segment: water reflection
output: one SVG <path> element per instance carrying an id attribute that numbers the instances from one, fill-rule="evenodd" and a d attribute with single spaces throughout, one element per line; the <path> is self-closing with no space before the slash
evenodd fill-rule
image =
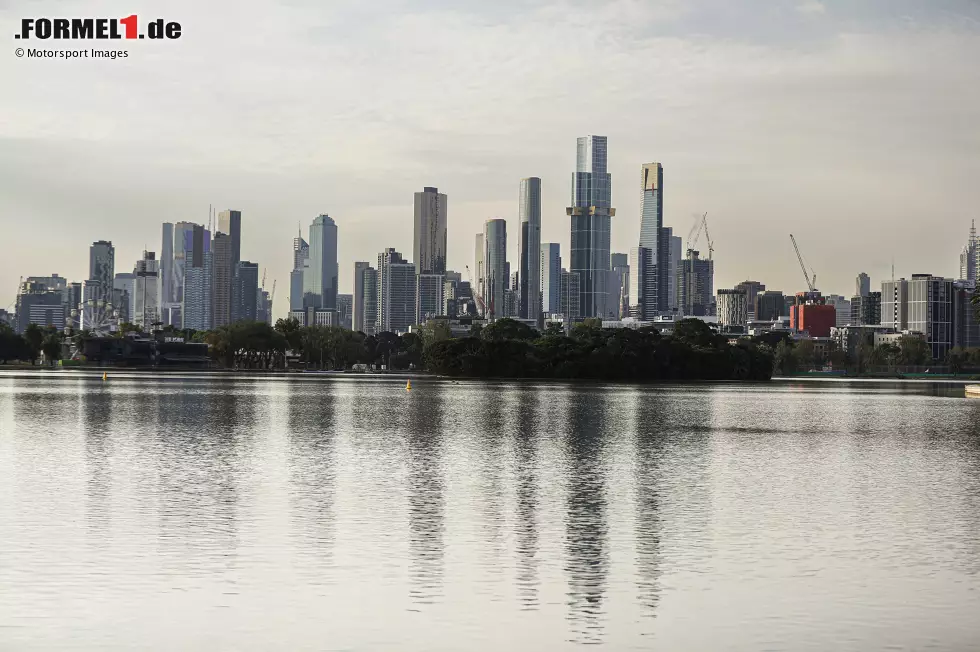
<path id="1" fill-rule="evenodd" d="M 309 580 L 317 584 L 331 561 L 334 538 L 334 519 L 333 506 L 336 487 L 336 468 L 337 410 L 334 383 L 318 384 L 298 382 L 293 384 L 288 395 L 288 446 L 289 492 L 290 510 L 294 537 L 298 538 L 299 547 L 308 553 L 303 566 L 314 569 Z"/>
<path id="2" fill-rule="evenodd" d="M 537 465 L 538 389 L 531 387 L 520 388 L 515 409 L 517 417 L 514 439 L 516 490 L 516 542 L 517 564 L 516 581 L 519 598 L 524 609 L 533 610 L 539 607 L 537 560 L 538 547 L 537 514 L 538 504 L 536 463 Z"/>
<path id="3" fill-rule="evenodd" d="M 661 503 L 664 498 L 663 494 L 665 443 L 670 434 L 669 406 L 662 392 L 637 390 L 632 393 L 635 439 L 635 474 L 634 483 L 636 495 L 635 537 L 636 543 L 636 583 L 639 603 L 645 615 L 654 617 L 660 598 L 660 579 L 663 563 L 661 545 L 662 528 Z"/>
<path id="4" fill-rule="evenodd" d="M 474 504 L 476 515 L 479 519 L 480 560 L 482 581 L 489 583 L 500 581 L 505 568 L 504 513 L 504 502 L 506 491 L 504 484 L 504 468 L 505 460 L 503 452 L 507 440 L 510 390 L 498 386 L 497 391 L 492 392 L 480 401 L 473 418 L 473 436 L 479 458 L 475 461 L 478 469 L 476 495 Z M 489 593 L 494 594 L 492 588 Z"/>
<path id="5" fill-rule="evenodd" d="M 565 446 L 567 486 L 566 549 L 566 570 L 568 585 L 568 614 L 574 641 L 585 643 L 601 643 L 603 631 L 603 607 L 608 569 L 605 481 L 603 465 L 603 452 L 608 404 L 608 398 L 602 391 L 588 390 L 573 390 L 567 402 L 568 424 Z"/>
<path id="6" fill-rule="evenodd" d="M 415 603 L 426 604 L 436 602 L 441 597 L 444 558 L 445 484 L 442 467 L 443 445 L 444 400 L 442 383 L 425 384 L 425 391 L 406 395 L 408 454 L 409 549 L 411 557 L 409 573 L 411 598 Z"/>
<path id="7" fill-rule="evenodd" d="M 84 442 L 84 455 L 86 470 L 86 530 L 96 548 L 104 546 L 109 534 L 112 511 L 111 494 L 113 474 L 112 467 L 112 454 L 113 444 L 112 421 L 114 414 L 113 393 L 104 386 L 93 383 L 90 379 L 80 379 L 75 388 L 79 399 L 79 434 Z"/>

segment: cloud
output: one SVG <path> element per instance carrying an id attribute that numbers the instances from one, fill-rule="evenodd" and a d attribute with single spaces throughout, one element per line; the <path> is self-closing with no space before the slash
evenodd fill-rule
<path id="1" fill-rule="evenodd" d="M 809 0 L 796 6 L 797 11 L 801 13 L 810 15 L 817 14 L 821 15 L 826 13 L 826 8 L 824 4 L 817 0 Z"/>

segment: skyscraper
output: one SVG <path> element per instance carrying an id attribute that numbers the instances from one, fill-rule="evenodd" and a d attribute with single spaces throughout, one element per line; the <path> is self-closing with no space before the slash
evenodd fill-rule
<path id="1" fill-rule="evenodd" d="M 174 300 L 173 291 L 174 235 L 174 224 L 165 221 L 162 225 L 162 236 L 160 262 L 160 273 L 158 278 L 159 302 L 162 309 L 166 311 Z M 164 324 L 171 323 L 164 317 Z"/>
<path id="2" fill-rule="evenodd" d="M 710 316 L 713 311 L 713 261 L 699 258 L 699 251 L 689 250 L 690 258 L 682 262 L 679 276 L 681 280 L 679 298 L 681 313 L 687 316 Z"/>
<path id="3" fill-rule="evenodd" d="M 446 266 L 447 234 L 447 196 L 434 187 L 425 187 L 422 192 L 414 193 L 414 240 L 413 253 L 417 274 L 441 274 L 445 272 Z"/>
<path id="4" fill-rule="evenodd" d="M 658 313 L 667 313 L 670 307 L 669 286 L 670 267 L 669 262 L 670 238 L 673 234 L 663 229 L 663 169 L 660 163 L 655 162 L 641 165 L 641 222 L 639 246 L 651 249 L 651 263 L 654 267 L 654 280 L 648 284 L 650 290 L 656 293 L 655 298 L 645 298 L 647 303 L 652 303 Z"/>
<path id="5" fill-rule="evenodd" d="M 576 170 L 572 179 L 572 205 L 566 209 L 570 220 L 570 249 L 569 272 L 580 275 L 580 317 L 585 318 L 601 315 L 606 304 L 606 286 L 610 264 L 611 217 L 615 215 L 615 209 L 611 208 L 611 176 L 607 171 L 607 137 L 589 135 L 577 139 L 577 153 Z"/>
<path id="6" fill-rule="evenodd" d="M 378 276 L 378 272 L 375 268 L 369 267 L 362 271 L 363 296 L 361 316 L 363 325 L 361 331 L 368 335 L 372 335 L 376 334 L 378 307 L 378 284 L 379 280 Z"/>
<path id="7" fill-rule="evenodd" d="M 867 274 L 862 272 L 856 278 L 855 296 L 865 297 L 869 295 L 870 291 L 870 278 Z"/>
<path id="8" fill-rule="evenodd" d="M 643 321 L 650 321 L 658 314 L 656 288 L 656 266 L 654 262 L 654 250 L 647 247 L 639 246 L 631 249 L 629 261 L 629 280 L 628 293 L 629 307 L 628 312 L 630 317 Z"/>
<path id="9" fill-rule="evenodd" d="M 93 288 L 93 300 L 111 301 L 114 276 L 114 247 L 110 241 L 96 241 L 90 246 L 89 280 L 97 282 L 101 289 Z"/>
<path id="10" fill-rule="evenodd" d="M 370 263 L 365 261 L 354 263 L 354 291 L 352 297 L 352 329 L 355 331 L 364 332 L 364 309 L 365 301 L 364 272 L 370 268 Z"/>
<path id="11" fill-rule="evenodd" d="M 187 260 L 189 253 L 189 244 L 193 236 L 193 230 L 196 225 L 190 222 L 178 222 L 174 225 L 173 236 L 173 263 L 171 277 L 172 302 L 182 306 L 183 299 L 184 279 Z"/>
<path id="12" fill-rule="evenodd" d="M 336 222 L 326 214 L 322 214 L 313 220 L 309 232 L 309 259 L 304 271 L 304 295 L 306 299 L 305 309 L 314 308 L 320 310 L 335 310 L 338 290 L 338 275 L 339 271 L 337 259 L 338 240 Z"/>
<path id="13" fill-rule="evenodd" d="M 142 260 L 137 261 L 134 271 L 135 312 L 133 320 L 133 324 L 140 327 L 144 332 L 150 332 L 154 324 L 159 321 L 158 290 L 159 261 L 156 260 L 155 253 L 144 251 Z"/>
<path id="14" fill-rule="evenodd" d="M 116 273 L 113 282 L 113 288 L 114 306 L 119 312 L 119 319 L 120 323 L 132 323 L 135 313 L 135 273 Z M 125 300 L 125 305 L 116 301 L 117 297 L 120 301 Z"/>
<path id="15" fill-rule="evenodd" d="M 337 306 L 338 320 L 340 327 L 344 328 L 351 331 L 352 329 L 353 296 L 349 294 L 337 294 Z"/>
<path id="16" fill-rule="evenodd" d="M 519 267 L 518 273 L 519 289 L 519 317 L 526 319 L 538 320 L 541 314 L 541 263 L 540 259 L 541 249 L 540 237 L 541 223 L 541 179 L 536 177 L 521 179 L 519 212 L 520 216 Z"/>
<path id="17" fill-rule="evenodd" d="M 484 233 L 476 233 L 475 240 L 475 251 L 473 277 L 473 281 L 475 285 L 472 289 L 476 296 L 481 297 L 485 297 L 486 293 L 485 284 L 485 248 Z M 485 314 L 485 307 L 483 311 Z"/>
<path id="18" fill-rule="evenodd" d="M 237 264 L 241 261 L 241 212 L 237 210 L 232 210 L 228 209 L 219 213 L 218 218 L 218 231 L 227 234 L 230 238 L 230 246 L 231 264 L 232 270 L 236 269 Z"/>
<path id="19" fill-rule="evenodd" d="M 378 307 L 376 332 L 386 332 L 405 333 L 416 320 L 416 277 L 414 264 L 407 261 L 392 247 L 378 254 Z"/>
<path id="20" fill-rule="evenodd" d="M 721 326 L 731 328 L 744 328 L 748 319 L 747 300 L 747 293 L 745 289 L 737 287 L 733 289 L 719 289 L 717 295 L 717 304 L 718 322 Z"/>
<path id="21" fill-rule="evenodd" d="M 210 247 L 211 241 L 209 231 L 200 225 L 193 225 L 190 232 L 185 232 L 185 241 L 184 250 L 185 254 L 184 285 L 182 301 L 182 315 L 183 329 L 208 330 L 212 327 L 212 267 L 213 258 Z"/>
<path id="22" fill-rule="evenodd" d="M 767 288 L 762 282 L 747 280 L 735 285 L 735 289 L 744 291 L 746 296 L 747 320 L 755 320 L 756 296 Z M 719 320 L 721 319 L 720 306 L 719 308 Z M 719 290 L 717 294 L 721 295 L 722 290 Z"/>
<path id="23" fill-rule="evenodd" d="M 506 221 L 498 218 L 485 221 L 484 233 L 485 251 L 484 255 L 485 279 L 485 290 L 484 299 L 486 303 L 488 316 L 493 319 L 504 316 L 505 301 L 505 293 L 509 286 L 509 282 L 506 257 L 507 247 Z"/>
<path id="24" fill-rule="evenodd" d="M 679 292 L 679 274 L 683 256 L 682 243 L 682 237 L 672 235 L 672 227 L 665 227 L 665 231 L 669 232 L 669 247 L 668 254 L 669 258 L 668 267 L 668 309 L 670 313 L 678 313 L 680 309 Z"/>
<path id="25" fill-rule="evenodd" d="M 562 269 L 559 243 L 542 243 L 541 248 L 541 274 L 542 312 L 550 314 L 558 314 L 560 310 L 559 306 L 560 290 L 560 280 Z"/>
<path id="26" fill-rule="evenodd" d="M 567 272 L 564 269 L 560 271 L 559 282 L 559 313 L 563 316 L 566 326 L 573 322 L 578 321 L 582 316 L 577 312 L 580 305 L 581 290 L 579 286 L 581 278 L 579 274 Z"/>
<path id="27" fill-rule="evenodd" d="M 302 311 L 304 308 L 304 269 L 308 263 L 310 248 L 308 243 L 299 234 L 293 241 L 293 267 L 290 273 L 290 295 L 289 299 L 290 307 L 290 311 Z"/>
<path id="28" fill-rule="evenodd" d="M 234 280 L 233 321 L 255 321 L 257 317 L 259 274 L 258 264 L 247 261 L 241 261 L 238 265 Z"/>
<path id="29" fill-rule="evenodd" d="M 445 277 L 441 274 L 416 274 L 416 311 L 415 324 L 424 324 L 427 319 L 445 314 L 444 283 Z"/>
<path id="30" fill-rule="evenodd" d="M 215 233 L 212 244 L 211 305 L 211 316 L 212 326 L 216 328 L 230 324 L 232 320 L 232 310 L 233 278 L 235 267 L 233 263 L 233 252 L 231 236 L 221 231 Z"/>
<path id="31" fill-rule="evenodd" d="M 629 316 L 629 298 L 630 270 L 628 262 L 628 254 L 624 253 L 613 253 L 611 256 L 611 262 L 612 272 L 615 276 L 613 287 L 619 288 L 619 293 L 616 298 L 616 310 L 615 319 L 621 319 Z M 612 297 L 609 302 L 612 303 Z"/>
<path id="32" fill-rule="evenodd" d="M 980 270 L 980 247 L 978 243 L 977 233 L 975 225 L 975 221 L 971 221 L 971 228 L 969 234 L 969 238 L 960 256 L 960 279 L 970 282 L 976 283 Z"/>

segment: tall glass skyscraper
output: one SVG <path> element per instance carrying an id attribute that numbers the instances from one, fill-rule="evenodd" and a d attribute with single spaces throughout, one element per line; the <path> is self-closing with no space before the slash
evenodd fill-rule
<path id="1" fill-rule="evenodd" d="M 486 221 L 484 231 L 485 252 L 483 257 L 485 273 L 485 291 L 484 298 L 488 315 L 492 318 L 499 318 L 505 316 L 505 294 L 509 286 L 509 277 L 506 258 L 507 245 L 506 220 L 497 218 Z"/>
<path id="2" fill-rule="evenodd" d="M 447 196 L 434 187 L 425 187 L 422 192 L 416 192 L 414 196 L 414 241 L 413 252 L 417 274 L 444 274 L 446 270 L 447 228 Z"/>
<path id="3" fill-rule="evenodd" d="M 309 259 L 304 271 L 304 287 L 305 309 L 312 308 L 322 310 L 335 310 L 338 290 L 338 273 L 337 250 L 338 246 L 336 222 L 327 215 L 323 214 L 314 219 L 309 230 Z"/>
<path id="4" fill-rule="evenodd" d="M 89 280 L 98 281 L 100 289 L 96 290 L 97 295 L 92 299 L 111 301 L 114 278 L 114 247 L 110 241 L 97 241 L 90 246 L 90 263 Z"/>
<path id="5" fill-rule="evenodd" d="M 521 230 L 519 244 L 519 314 L 520 318 L 537 320 L 540 316 L 542 303 L 541 294 L 540 260 L 541 246 L 540 242 L 541 222 L 541 179 L 536 177 L 522 179 L 520 186 L 520 200 L 519 209 Z"/>
<path id="6" fill-rule="evenodd" d="M 542 243 L 541 248 L 541 257 L 540 272 L 542 299 L 542 309 L 544 313 L 559 313 L 561 264 L 560 247 L 559 243 Z"/>
<path id="7" fill-rule="evenodd" d="M 603 315 L 606 304 L 607 285 L 610 257 L 611 217 L 615 215 L 615 210 L 611 206 L 611 176 L 607 171 L 607 137 L 591 135 L 577 139 L 577 165 L 572 180 L 572 205 L 566 209 L 570 220 L 570 246 L 569 273 L 579 274 L 580 317 L 585 318 Z"/>

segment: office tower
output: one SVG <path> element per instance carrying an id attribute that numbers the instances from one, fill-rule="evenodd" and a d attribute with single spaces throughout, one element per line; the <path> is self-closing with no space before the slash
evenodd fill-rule
<path id="1" fill-rule="evenodd" d="M 765 290 L 765 285 L 757 281 L 746 280 L 735 286 L 735 289 L 739 289 L 744 291 L 746 295 L 746 304 L 748 313 L 747 320 L 752 321 L 756 319 L 755 310 L 756 298 L 759 293 Z M 719 308 L 719 318 L 721 317 Z"/>
<path id="2" fill-rule="evenodd" d="M 561 314 L 566 324 L 577 322 L 582 318 L 579 310 L 581 303 L 581 290 L 580 285 L 581 275 L 577 273 L 573 273 L 562 269 L 559 274 L 559 289 L 558 314 Z"/>
<path id="3" fill-rule="evenodd" d="M 613 287 L 619 289 L 619 293 L 616 298 L 615 313 L 615 319 L 622 319 L 629 316 L 630 271 L 627 253 L 613 253 L 611 256 L 611 265 L 614 278 Z"/>
<path id="4" fill-rule="evenodd" d="M 272 326 L 272 308 L 270 292 L 264 289 L 259 289 L 257 297 L 256 316 L 256 321 Z"/>
<path id="5" fill-rule="evenodd" d="M 862 272 L 856 278 L 855 296 L 866 297 L 870 292 L 870 276 Z"/>
<path id="6" fill-rule="evenodd" d="M 485 288 L 485 263 L 484 259 L 485 253 L 485 248 L 484 235 L 482 232 L 475 235 L 475 241 L 474 275 L 472 280 L 475 284 L 473 290 L 479 298 L 485 297 L 486 293 Z"/>
<path id="7" fill-rule="evenodd" d="M 827 296 L 827 304 L 835 306 L 836 316 L 836 327 L 842 327 L 851 325 L 851 302 L 843 296 L 835 294 L 831 294 Z"/>
<path id="8" fill-rule="evenodd" d="M 354 291 L 352 297 L 352 330 L 360 332 L 364 332 L 364 307 L 365 303 L 364 272 L 370 268 L 369 262 L 354 262 Z"/>
<path id="9" fill-rule="evenodd" d="M 641 165 L 641 224 L 639 246 L 651 249 L 652 263 L 655 267 L 655 282 L 650 284 L 656 294 L 652 300 L 658 313 L 667 313 L 670 308 L 670 298 L 668 294 L 670 269 L 669 260 L 670 239 L 673 231 L 668 232 L 663 229 L 663 169 L 660 163 L 655 162 Z"/>
<path id="10" fill-rule="evenodd" d="M 719 289 L 717 295 L 717 315 L 719 325 L 729 328 L 744 328 L 748 319 L 747 301 L 748 297 L 746 289 L 737 287 L 733 289 Z"/>
<path id="11" fill-rule="evenodd" d="M 363 291 L 360 312 L 361 310 L 362 327 L 361 331 L 367 335 L 375 335 L 377 331 L 379 278 L 377 269 L 368 267 L 361 272 L 363 277 L 362 282 Z"/>
<path id="12" fill-rule="evenodd" d="M 188 254 L 188 246 L 193 237 L 193 230 L 196 225 L 190 222 L 178 222 L 174 225 L 173 234 L 173 262 L 171 276 L 171 301 L 175 304 L 182 306 L 183 298 L 184 276 Z"/>
<path id="13" fill-rule="evenodd" d="M 547 314 L 558 314 L 560 310 L 559 306 L 561 265 L 560 247 L 559 243 L 542 243 L 541 248 L 541 277 L 542 311 Z"/>
<path id="14" fill-rule="evenodd" d="M 953 291 L 954 330 L 953 337 L 953 346 L 964 348 L 980 348 L 980 321 L 972 301 L 975 286 L 974 282 L 967 280 L 961 280 L 954 283 Z"/>
<path id="15" fill-rule="evenodd" d="M 212 326 L 213 255 L 211 251 L 211 233 L 201 225 L 194 225 L 189 233 L 185 233 L 185 258 L 184 289 L 182 305 L 182 320 L 184 329 L 201 330 L 209 330 Z"/>
<path id="16" fill-rule="evenodd" d="M 453 278 L 447 276 L 443 284 L 444 314 L 450 317 L 457 317 L 465 311 L 459 305 L 460 298 L 459 289 L 461 282 Z"/>
<path id="17" fill-rule="evenodd" d="M 124 294 L 128 302 L 125 306 L 121 305 L 115 301 L 113 301 L 120 313 L 119 323 L 131 323 L 135 315 L 135 273 L 119 273 L 114 276 L 113 284 L 114 294 L 118 291 L 120 298 Z"/>
<path id="18" fill-rule="evenodd" d="M 668 236 L 669 242 L 668 255 L 669 259 L 668 266 L 668 286 L 669 312 L 677 314 L 680 310 L 680 298 L 679 300 L 680 288 L 679 273 L 683 261 L 682 238 L 679 236 L 673 236 L 671 227 L 664 228 L 671 234 Z"/>
<path id="19" fill-rule="evenodd" d="M 506 221 L 500 218 L 487 220 L 484 227 L 483 240 L 485 244 L 484 261 L 484 298 L 488 318 L 503 317 L 505 292 L 508 288 L 509 280 L 506 257 L 507 247 Z"/>
<path id="20" fill-rule="evenodd" d="M 978 257 L 980 257 L 980 246 L 978 246 L 977 234 L 975 226 L 975 221 L 971 221 L 971 227 L 968 240 L 960 256 L 960 270 L 959 275 L 960 279 L 976 284 L 980 267 L 978 263 Z"/>
<path id="21" fill-rule="evenodd" d="M 257 321 L 257 312 L 259 285 L 259 268 L 257 264 L 242 260 L 237 266 L 237 270 L 234 276 L 233 309 L 232 321 Z"/>
<path id="22" fill-rule="evenodd" d="M 953 344 L 953 329 L 954 319 L 953 312 L 954 290 L 953 280 L 926 274 L 913 274 L 911 279 L 907 281 L 907 314 L 909 331 L 922 333 L 932 350 L 932 359 L 943 361 Z"/>
<path id="23" fill-rule="evenodd" d="M 415 324 L 421 325 L 425 323 L 427 319 L 440 316 L 445 314 L 444 284 L 445 280 L 443 274 L 417 274 L 415 294 L 416 298 Z"/>
<path id="24" fill-rule="evenodd" d="M 304 269 L 304 309 L 313 308 L 319 310 L 335 310 L 339 271 L 337 259 L 338 240 L 336 222 L 326 214 L 322 214 L 313 220 L 309 230 L 309 258 Z"/>
<path id="25" fill-rule="evenodd" d="M 155 252 L 144 251 L 142 260 L 137 261 L 134 271 L 134 300 L 135 308 L 133 324 L 148 333 L 153 330 L 153 325 L 159 322 L 158 288 L 159 262 L 155 256 Z"/>
<path id="26" fill-rule="evenodd" d="M 385 332 L 404 333 L 415 323 L 416 313 L 416 277 L 414 264 L 407 261 L 392 247 L 378 254 L 378 307 L 376 333 Z"/>
<path id="27" fill-rule="evenodd" d="M 337 294 L 337 303 L 338 325 L 343 328 L 348 330 L 352 330 L 353 304 L 353 295 L 347 294 Z"/>
<path id="28" fill-rule="evenodd" d="M 228 234 L 219 231 L 214 234 L 211 248 L 212 252 L 211 297 L 211 318 L 213 327 L 218 328 L 230 324 L 232 320 L 232 303 L 234 266 L 233 265 L 233 251 L 231 238 Z"/>
<path id="29" fill-rule="evenodd" d="M 570 245 L 569 272 L 580 275 L 580 316 L 584 318 L 600 315 L 606 304 L 606 286 L 610 262 L 610 243 L 611 217 L 615 216 L 615 209 L 611 208 L 611 176 L 607 171 L 607 137 L 591 135 L 577 139 L 577 151 L 576 170 L 572 179 L 572 201 L 566 212 L 570 219 Z"/>
<path id="30" fill-rule="evenodd" d="M 540 259 L 541 251 L 540 235 L 541 229 L 541 179 L 536 177 L 521 179 L 520 186 L 519 205 L 520 227 L 518 276 L 519 316 L 525 319 L 538 320 L 541 314 L 541 263 Z"/>
<path id="31" fill-rule="evenodd" d="M 444 276 L 447 281 L 451 281 L 462 282 L 462 273 L 451 270 L 446 270 Z"/>
<path id="32" fill-rule="evenodd" d="M 308 265 L 310 249 L 309 244 L 299 235 L 293 239 L 293 265 L 290 275 L 290 287 L 289 306 L 290 312 L 301 312 L 304 308 L 304 283 L 305 269 Z"/>
<path id="33" fill-rule="evenodd" d="M 446 266 L 447 236 L 447 196 L 433 187 L 425 187 L 422 192 L 414 193 L 414 238 L 413 253 L 417 274 L 441 274 L 445 272 Z"/>
<path id="34" fill-rule="evenodd" d="M 241 260 L 241 212 L 236 210 L 229 210 L 221 211 L 218 215 L 218 231 L 229 236 L 231 268 L 233 272 Z"/>
<path id="35" fill-rule="evenodd" d="M 16 298 L 15 317 L 15 331 L 22 334 L 30 324 L 36 324 L 43 327 L 52 327 L 62 331 L 66 326 L 66 315 L 64 290 L 68 287 L 59 288 L 57 284 L 48 285 L 41 281 L 33 280 L 37 277 L 31 277 L 20 284 Z"/>
<path id="36" fill-rule="evenodd" d="M 762 291 L 756 295 L 755 305 L 754 309 L 755 321 L 773 322 L 778 320 L 786 315 L 785 300 L 783 293 L 779 291 Z"/>
<path id="37" fill-rule="evenodd" d="M 882 282 L 881 301 L 881 325 L 893 328 L 897 331 L 908 330 L 908 281 L 903 278 L 898 280 L 888 280 Z"/>
<path id="38" fill-rule="evenodd" d="M 681 314 L 688 316 L 710 316 L 713 311 L 713 261 L 699 258 L 700 251 L 689 250 L 690 258 L 682 262 L 680 271 L 678 275 L 681 279 L 681 284 L 679 296 Z"/>
<path id="39" fill-rule="evenodd" d="M 654 259 L 654 251 L 647 247 L 633 247 L 630 252 L 629 267 L 630 271 L 628 292 L 629 302 L 628 314 L 632 318 L 643 321 L 652 320 L 658 313 L 656 288 L 657 280 L 657 271 Z"/>
<path id="40" fill-rule="evenodd" d="M 159 264 L 160 272 L 158 278 L 158 299 L 162 312 L 166 311 L 174 301 L 173 292 L 173 283 L 174 241 L 174 227 L 172 223 L 164 222 L 162 226 L 162 237 Z M 165 316 L 164 321 L 165 325 L 169 323 Z"/>
<path id="41" fill-rule="evenodd" d="M 95 241 L 90 248 L 89 280 L 98 282 L 102 290 L 92 290 L 97 294 L 96 299 L 110 301 L 114 275 L 114 247 L 110 241 Z"/>

